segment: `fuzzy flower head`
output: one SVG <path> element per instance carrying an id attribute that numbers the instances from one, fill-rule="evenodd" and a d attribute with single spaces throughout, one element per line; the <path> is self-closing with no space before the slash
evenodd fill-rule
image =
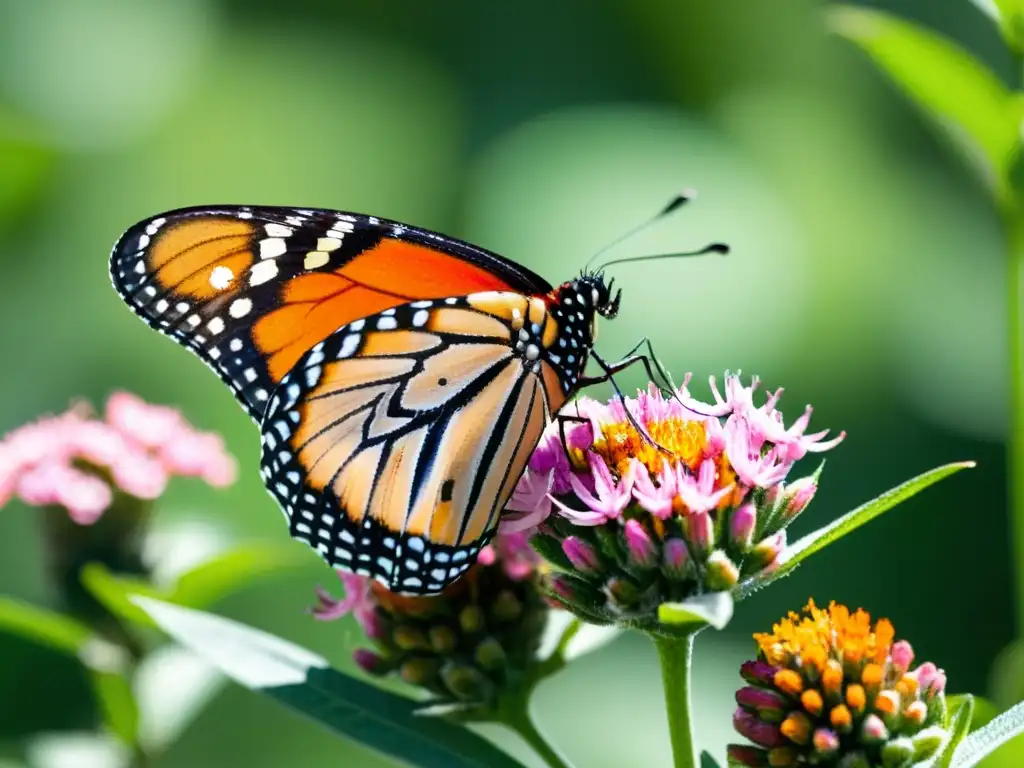
<path id="1" fill-rule="evenodd" d="M 73 521 L 81 525 L 91 525 L 110 507 L 117 492 L 145 501 L 161 496 L 171 476 L 196 476 L 217 487 L 233 483 L 237 472 L 234 458 L 227 452 L 220 435 L 197 431 L 173 408 L 149 404 L 134 395 L 119 391 L 108 399 L 103 420 L 92 416 L 87 407 L 77 406 L 60 415 L 46 417 L 16 429 L 0 439 L 0 507 L 15 496 L 31 506 L 53 506 L 65 508 Z"/>
<path id="2" fill-rule="evenodd" d="M 785 545 L 785 528 L 808 505 L 817 488 L 817 474 L 791 482 L 788 476 L 795 462 L 809 453 L 820 453 L 837 445 L 845 435 L 827 439 L 827 431 L 807 434 L 811 408 L 787 427 L 777 406 L 782 390 L 767 394 L 760 405 L 755 404 L 758 381 L 745 386 L 738 375 L 725 375 L 724 395 L 711 378 L 714 403 L 702 403 L 691 397 L 686 385 L 666 395 L 653 386 L 635 398 L 615 399 L 605 405 L 584 397 L 569 405 L 545 433 L 517 487 L 503 521 L 503 530 L 539 530 L 533 544 L 560 571 L 549 582 L 552 599 L 586 619 L 602 622 L 651 618 L 660 603 L 681 601 L 704 592 L 729 590 L 742 579 L 772 567 Z"/>
<path id="3" fill-rule="evenodd" d="M 322 620 L 336 619 L 351 612 L 374 647 L 357 649 L 352 655 L 357 665 L 372 676 L 396 675 L 407 683 L 428 692 L 439 702 L 472 706 L 491 706 L 504 691 L 513 688 L 530 664 L 534 662 L 548 614 L 548 605 L 538 587 L 538 560 L 524 534 L 502 535 L 482 551 L 476 566 L 437 596 L 405 596 L 388 591 L 383 585 L 359 575 L 338 571 L 346 594 L 337 600 L 324 590 L 318 590 L 319 602 L 312 614 Z"/>
<path id="4" fill-rule="evenodd" d="M 819 609 L 811 600 L 801 614 L 792 613 L 774 626 L 772 632 L 753 635 L 759 650 L 757 660 L 744 663 L 740 673 L 749 684 L 738 691 L 734 727 L 754 745 L 731 745 L 728 750 L 730 765 L 755 768 L 806 765 L 907 768 L 931 759 L 947 737 L 948 718 L 944 692 L 946 676 L 930 662 L 914 666 L 914 654 L 909 642 L 894 640 L 894 626 L 885 618 L 874 623 L 864 610 L 852 611 L 833 602 L 827 610 Z"/>

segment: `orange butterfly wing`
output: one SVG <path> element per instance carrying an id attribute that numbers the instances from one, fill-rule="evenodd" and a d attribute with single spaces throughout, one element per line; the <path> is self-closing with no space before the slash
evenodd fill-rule
<path id="1" fill-rule="evenodd" d="M 484 291 L 517 291 L 527 294 L 545 293 L 551 288 L 542 278 L 495 254 L 442 235 L 379 218 L 330 210 L 226 206 L 182 209 L 139 222 L 120 237 L 111 255 L 110 272 L 116 291 L 148 324 L 178 341 L 202 358 L 228 384 L 254 421 L 261 422 L 271 393 L 304 353 L 345 324 L 415 300 L 430 300 Z"/>
<path id="2" fill-rule="evenodd" d="M 527 296 L 505 292 L 433 301 L 419 300 L 349 324 L 306 353 L 272 396 L 263 425 L 262 476 L 289 518 L 292 535 L 315 548 L 329 564 L 373 577 L 395 592 L 436 593 L 468 569 L 497 526 L 498 518 L 546 424 L 565 400 L 563 382 L 547 362 L 529 361 L 513 347 L 520 339 L 510 308 L 525 318 L 532 302 Z M 544 313 L 534 335 L 537 343 L 557 324 Z"/>

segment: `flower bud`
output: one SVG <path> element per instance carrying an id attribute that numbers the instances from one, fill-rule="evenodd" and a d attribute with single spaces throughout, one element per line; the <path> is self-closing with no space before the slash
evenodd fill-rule
<path id="1" fill-rule="evenodd" d="M 693 552 L 704 558 L 711 550 L 713 543 L 713 523 L 710 516 L 707 512 L 695 512 L 686 516 L 685 521 L 686 533 Z"/>
<path id="2" fill-rule="evenodd" d="M 889 736 L 889 732 L 881 718 L 874 714 L 869 714 L 863 719 L 861 737 L 864 742 L 869 744 L 878 743 L 886 740 Z"/>
<path id="3" fill-rule="evenodd" d="M 884 768 L 904 768 L 912 763 L 914 752 L 914 747 L 912 742 L 909 738 L 903 737 L 899 737 L 884 745 L 881 750 L 882 764 Z"/>
<path id="4" fill-rule="evenodd" d="M 835 754 L 839 750 L 840 744 L 840 740 L 838 734 L 833 730 L 826 728 L 817 728 L 813 734 L 812 741 L 815 751 L 820 757 L 829 757 Z"/>
<path id="5" fill-rule="evenodd" d="M 363 648 L 360 648 L 353 651 L 353 661 L 364 671 L 372 675 L 377 676 L 383 675 L 389 670 L 389 666 L 381 656 L 371 650 Z"/>
<path id="6" fill-rule="evenodd" d="M 392 637 L 393 641 L 398 648 L 406 651 L 413 650 L 424 650 L 430 648 L 430 642 L 424 632 L 420 629 L 416 627 L 405 625 L 400 625 L 393 630 Z"/>
<path id="7" fill-rule="evenodd" d="M 664 543 L 662 553 L 662 561 L 663 569 L 669 577 L 678 580 L 686 578 L 689 574 L 689 555 L 686 542 L 678 538 L 669 538 Z"/>
<path id="8" fill-rule="evenodd" d="M 902 640 L 893 644 L 891 651 L 891 657 L 893 668 L 902 673 L 906 672 L 910 667 L 914 659 L 914 653 L 912 647 L 909 642 Z"/>
<path id="9" fill-rule="evenodd" d="M 773 565 L 786 544 L 786 535 L 784 529 L 765 538 L 756 544 L 750 552 L 744 562 L 744 571 L 753 572 L 769 568 Z"/>
<path id="10" fill-rule="evenodd" d="M 459 614 L 459 624 L 463 631 L 467 633 L 474 633 L 480 631 L 485 624 L 485 618 L 483 612 L 479 606 L 475 605 L 469 605 L 462 609 Z"/>
<path id="11" fill-rule="evenodd" d="M 742 707 L 750 711 L 754 711 L 762 721 L 776 723 L 781 722 L 788 707 L 788 699 L 775 691 L 749 686 L 739 690 L 736 695 L 736 702 Z"/>
<path id="12" fill-rule="evenodd" d="M 767 754 L 762 750 L 758 748 L 745 745 L 740 745 L 730 744 L 727 748 L 727 757 L 729 766 L 735 766 L 745 768 L 768 768 L 768 761 Z"/>
<path id="13" fill-rule="evenodd" d="M 760 660 L 745 661 L 741 666 L 740 673 L 743 679 L 752 684 L 757 685 L 772 685 L 776 672 L 780 670 L 776 667 Z"/>
<path id="14" fill-rule="evenodd" d="M 634 519 L 626 520 L 624 528 L 624 537 L 632 562 L 642 568 L 653 568 L 657 560 L 657 551 L 651 537 L 640 522 Z"/>
<path id="15" fill-rule="evenodd" d="M 596 572 L 600 567 L 600 561 L 594 548 L 587 542 L 578 536 L 572 535 L 562 541 L 562 550 L 574 568 L 582 573 L 589 574 Z"/>
<path id="16" fill-rule="evenodd" d="M 399 669 L 399 675 L 407 684 L 418 686 L 427 685 L 436 675 L 440 666 L 437 658 L 411 657 L 403 661 Z"/>
<path id="17" fill-rule="evenodd" d="M 757 520 L 757 513 L 753 503 L 747 503 L 733 511 L 729 521 L 730 529 L 730 539 L 733 546 L 740 552 L 744 552 L 750 547 Z"/>
<path id="18" fill-rule="evenodd" d="M 706 562 L 706 577 L 705 582 L 709 589 L 716 591 L 725 591 L 730 589 L 738 582 L 740 575 L 739 569 L 732 561 L 724 551 L 719 549 L 711 553 Z"/>
<path id="19" fill-rule="evenodd" d="M 450 627 L 442 625 L 435 625 L 430 628 L 429 633 L 430 645 L 433 650 L 441 654 L 447 654 L 454 650 L 457 644 L 457 638 L 455 632 Z"/>
<path id="20" fill-rule="evenodd" d="M 490 613 L 493 618 L 500 623 L 509 623 L 515 621 L 522 615 L 523 609 L 522 604 L 510 589 L 504 589 L 496 597 L 490 609 Z"/>
<path id="21" fill-rule="evenodd" d="M 450 661 L 443 666 L 439 674 L 446 688 L 452 693 L 454 697 L 462 701 L 483 702 L 493 697 L 494 691 L 494 683 L 480 671 L 471 665 Z"/>
<path id="22" fill-rule="evenodd" d="M 483 668 L 487 670 L 498 670 L 504 668 L 507 658 L 505 652 L 500 643 L 494 637 L 488 637 L 481 641 L 477 646 L 474 652 L 474 660 Z"/>
<path id="23" fill-rule="evenodd" d="M 800 478 L 785 488 L 781 499 L 780 508 L 781 525 L 784 526 L 789 524 L 806 509 L 816 493 L 818 484 L 816 474 L 808 477 Z"/>
<path id="24" fill-rule="evenodd" d="M 754 743 L 764 747 L 772 747 L 785 745 L 786 740 L 777 725 L 763 722 L 755 715 L 741 708 L 735 711 L 733 718 L 734 728 L 742 735 Z"/>

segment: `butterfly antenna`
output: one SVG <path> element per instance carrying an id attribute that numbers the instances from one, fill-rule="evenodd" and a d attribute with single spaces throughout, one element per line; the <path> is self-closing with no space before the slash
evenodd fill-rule
<path id="1" fill-rule="evenodd" d="M 730 252 L 730 247 L 723 243 L 713 243 L 699 250 L 695 251 L 626 257 L 615 259 L 605 262 L 599 266 L 597 271 L 603 270 L 610 266 L 625 263 L 676 258 L 699 256 L 711 253 L 726 255 Z"/>
<path id="2" fill-rule="evenodd" d="M 623 242 L 633 237 L 659 221 L 675 212 L 688 202 L 696 198 L 697 194 L 694 189 L 687 189 L 672 198 L 657 214 L 621 235 L 601 248 L 590 257 L 583 268 L 586 272 L 591 264 L 599 257 Z"/>

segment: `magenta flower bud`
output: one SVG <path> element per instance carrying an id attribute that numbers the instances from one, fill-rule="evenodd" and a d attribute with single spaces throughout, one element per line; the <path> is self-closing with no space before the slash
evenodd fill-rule
<path id="1" fill-rule="evenodd" d="M 769 536 L 758 543 L 750 552 L 750 559 L 756 566 L 758 570 L 769 568 L 773 565 L 785 546 L 786 542 L 786 538 L 785 531 L 783 530 Z"/>
<path id="2" fill-rule="evenodd" d="M 910 667 L 914 658 L 914 653 L 911 645 L 906 641 L 901 640 L 894 643 L 891 649 L 891 660 L 894 668 L 900 672 L 906 672 Z"/>
<path id="3" fill-rule="evenodd" d="M 826 728 L 819 728 L 814 731 L 812 738 L 812 742 L 817 753 L 824 757 L 830 756 L 836 753 L 840 746 L 840 740 L 838 734 L 833 730 Z"/>
<path id="4" fill-rule="evenodd" d="M 576 536 L 569 536 L 562 543 L 562 550 L 574 568 L 581 572 L 589 574 L 598 571 L 600 563 L 594 548 L 587 542 Z"/>
<path id="5" fill-rule="evenodd" d="M 797 480 L 785 489 L 782 501 L 782 518 L 785 525 L 791 522 L 806 508 L 813 498 L 817 490 L 818 485 L 815 476 L 809 476 Z"/>
<path id="6" fill-rule="evenodd" d="M 864 719 L 862 727 L 862 736 L 863 740 L 869 743 L 878 743 L 886 740 L 889 736 L 889 732 L 881 718 L 874 714 L 869 714 Z"/>
<path id="7" fill-rule="evenodd" d="M 576 591 L 568 580 L 557 574 L 550 578 L 550 586 L 553 592 L 559 597 L 568 602 L 573 601 L 576 595 Z"/>
<path id="8" fill-rule="evenodd" d="M 747 686 L 736 692 L 736 702 L 745 709 L 756 712 L 763 721 L 770 722 L 781 722 L 790 705 L 787 698 L 777 691 L 757 687 Z"/>
<path id="9" fill-rule="evenodd" d="M 655 564 L 657 557 L 657 551 L 654 543 L 650 536 L 641 524 L 635 519 L 626 520 L 624 528 L 624 535 L 630 555 L 634 562 L 642 567 L 649 568 Z"/>
<path id="10" fill-rule="evenodd" d="M 671 576 L 677 578 L 683 578 L 687 575 L 689 559 L 689 555 L 687 545 L 682 539 L 676 538 L 670 538 L 664 542 L 662 554 L 662 560 L 665 571 Z"/>
<path id="11" fill-rule="evenodd" d="M 378 654 L 368 649 L 362 648 L 357 648 L 353 653 L 353 661 L 365 672 L 372 675 L 380 675 L 387 671 L 386 669 L 387 665 L 385 660 Z"/>
<path id="12" fill-rule="evenodd" d="M 727 756 L 730 766 L 744 766 L 747 768 L 765 768 L 769 765 L 767 754 L 763 749 L 747 745 L 739 745 L 731 744 L 727 746 Z"/>
<path id="13" fill-rule="evenodd" d="M 694 552 L 705 557 L 710 551 L 713 543 L 713 523 L 709 514 L 703 511 L 690 513 L 686 518 L 686 530 L 690 544 Z"/>
<path id="14" fill-rule="evenodd" d="M 919 687 L 922 692 L 929 696 L 935 695 L 943 692 L 946 684 L 946 677 L 944 672 L 936 667 L 936 665 L 930 662 L 926 662 L 916 669 L 916 675 Z"/>
<path id="15" fill-rule="evenodd" d="M 752 503 L 747 503 L 732 512 L 730 519 L 730 537 L 733 544 L 741 551 L 746 551 L 750 545 L 757 520 L 757 515 L 755 507 Z"/>
<path id="16" fill-rule="evenodd" d="M 763 722 L 755 715 L 739 707 L 734 713 L 733 722 L 734 727 L 740 734 L 756 744 L 769 748 L 781 746 L 787 742 L 777 725 Z"/>
<path id="17" fill-rule="evenodd" d="M 741 677 L 749 683 L 756 685 L 773 685 L 775 675 L 778 670 L 778 668 L 766 662 L 758 660 L 744 662 L 741 666 L 740 671 Z"/>

